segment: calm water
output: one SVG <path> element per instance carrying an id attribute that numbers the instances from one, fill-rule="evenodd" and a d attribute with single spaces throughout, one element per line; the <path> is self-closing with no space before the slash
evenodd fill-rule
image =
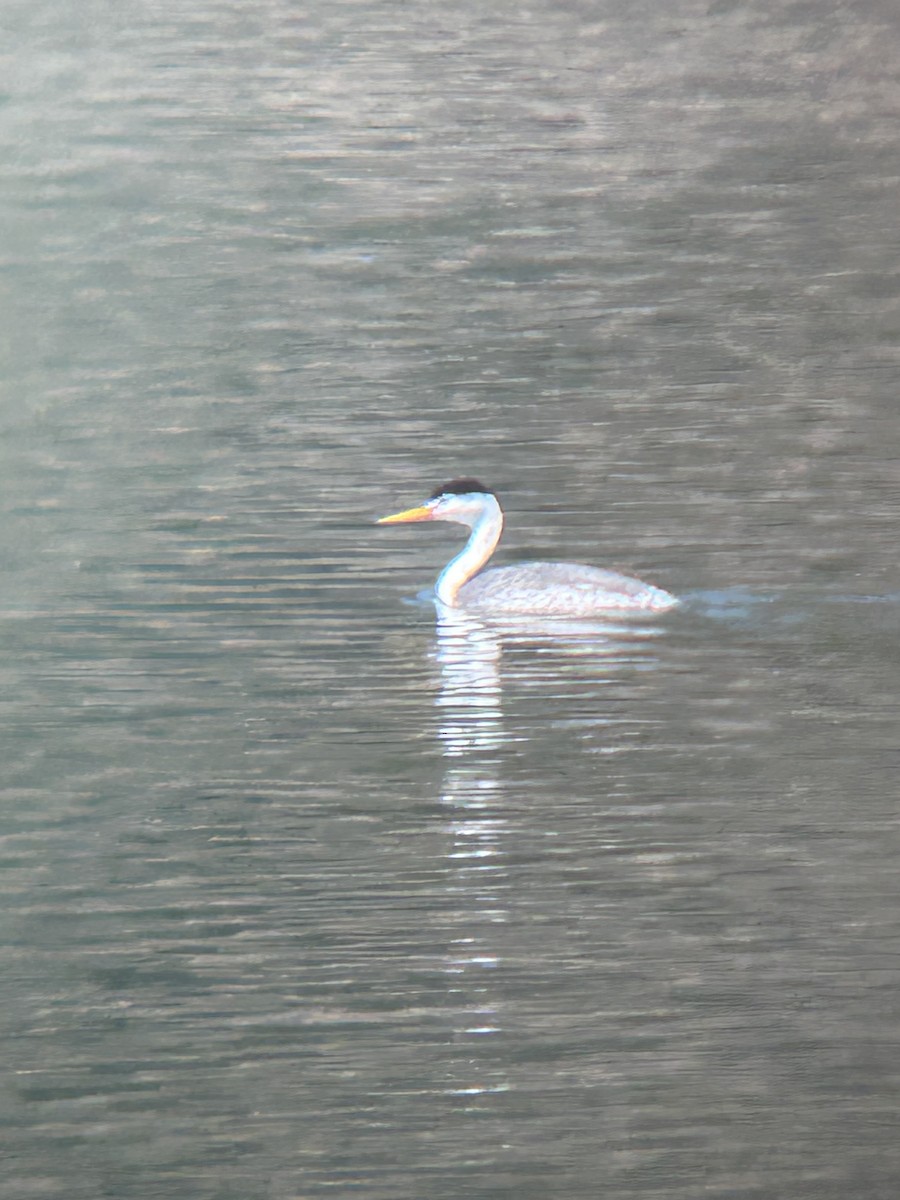
<path id="1" fill-rule="evenodd" d="M 605 1197 L 894 1200 L 899 1180 L 900 1014 L 897 477 L 900 286 L 897 274 L 900 19 L 893 4 L 653 3 L 518 6 L 246 3 L 9 3 L 4 6 L 0 150 L 2 709 L 4 720 L 0 958 L 3 1198 L 250 1200 Z M 451 528 L 374 529 L 370 523 L 465 473 L 500 490 L 509 514 L 505 553 L 625 566 L 685 597 L 684 608 L 648 627 L 543 631 L 443 625 L 416 598 L 457 543 Z"/>

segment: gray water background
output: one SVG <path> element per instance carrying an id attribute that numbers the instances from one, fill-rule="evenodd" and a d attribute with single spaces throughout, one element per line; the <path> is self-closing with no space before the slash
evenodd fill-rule
<path id="1" fill-rule="evenodd" d="M 499 4 L 5 2 L 0 20 L 0 451 L 3 769 L 0 959 L 2 1197 L 248 1200 L 607 1197 L 893 1200 L 900 1186 L 897 449 L 900 432 L 900 17 L 893 2 Z M 502 494 L 509 520 L 501 558 L 552 557 L 626 567 L 686 597 L 683 608 L 645 632 L 563 637 L 436 630 L 433 610 L 412 602 L 459 541 L 451 528 L 374 529 L 370 524 L 458 474 L 477 474 Z"/>

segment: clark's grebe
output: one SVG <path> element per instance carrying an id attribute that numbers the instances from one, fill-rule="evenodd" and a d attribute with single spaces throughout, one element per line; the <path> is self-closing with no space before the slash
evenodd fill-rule
<path id="1" fill-rule="evenodd" d="M 485 613 L 578 616 L 641 614 L 659 613 L 679 603 L 675 597 L 660 588 L 610 570 L 570 563 L 528 562 L 481 571 L 493 553 L 501 535 L 504 519 L 497 495 L 474 479 L 458 479 L 439 487 L 425 503 L 379 520 L 378 525 L 430 521 L 447 521 L 461 524 L 472 530 L 465 548 L 442 570 L 435 587 L 436 598 L 446 606 Z"/>

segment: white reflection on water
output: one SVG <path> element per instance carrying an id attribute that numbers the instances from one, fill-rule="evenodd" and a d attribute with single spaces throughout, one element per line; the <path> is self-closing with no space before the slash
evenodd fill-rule
<path id="1" fill-rule="evenodd" d="M 501 660 L 502 646 L 497 631 L 466 614 L 439 605 L 434 656 L 440 668 L 440 688 L 436 702 L 440 712 L 439 734 L 447 757 L 454 758 L 481 751 L 496 749 L 505 741 L 502 725 Z"/>
<path id="2" fill-rule="evenodd" d="M 655 665 L 653 643 L 663 629 L 645 622 L 575 621 L 519 618 L 488 622 L 438 604 L 433 658 L 439 669 L 439 686 L 436 702 L 440 717 L 438 730 L 446 762 L 440 800 L 449 809 L 447 865 L 459 912 L 464 915 L 464 932 L 452 942 L 445 959 L 445 971 L 452 980 L 451 990 L 463 1000 L 459 1034 L 481 1037 L 502 1032 L 504 1024 L 495 971 L 503 965 L 496 930 L 509 920 L 509 897 L 515 881 L 510 871 L 505 845 L 517 808 L 503 765 L 508 748 L 528 739 L 527 729 L 511 730 L 503 717 L 504 685 L 522 684 L 547 688 L 548 721 L 565 720 L 560 701 L 576 685 L 589 687 L 597 699 L 595 724 L 608 724 L 612 720 L 602 700 L 602 688 L 624 669 Z M 451 1094 L 473 1096 L 509 1088 L 503 1070 L 473 1057 L 467 1067 L 476 1076 L 447 1089 Z"/>
<path id="3" fill-rule="evenodd" d="M 486 622 L 468 614 L 438 604 L 434 658 L 440 669 L 440 686 L 436 703 L 440 711 L 439 735 L 447 758 L 461 758 L 493 750 L 523 738 L 504 729 L 502 704 L 504 679 L 508 682 L 524 679 L 549 685 L 548 706 L 553 704 L 552 684 L 557 677 L 571 684 L 574 667 L 577 678 L 600 688 L 624 668 L 653 665 L 652 643 L 662 632 L 661 626 L 639 622 L 512 617 Z M 512 663 L 504 670 L 503 652 L 529 651 L 529 664 L 525 669 Z M 603 722 L 602 710 L 596 720 Z"/>

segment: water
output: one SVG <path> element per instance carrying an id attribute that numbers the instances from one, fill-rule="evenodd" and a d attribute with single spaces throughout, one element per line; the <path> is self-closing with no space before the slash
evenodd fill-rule
<path id="1" fill-rule="evenodd" d="M 4 772 L 0 1010 L 5 1049 L 2 1195 L 93 1200 L 486 1197 L 886 1197 L 897 1194 L 898 1015 L 896 458 L 898 402 L 896 13 L 875 1 L 854 8 L 710 4 L 501 7 L 97 3 L 5 6 L 0 188 L 2 681 Z M 462 473 L 485 478 L 509 510 L 504 556 L 565 558 L 630 569 L 686 598 L 647 629 L 498 630 L 445 623 L 415 600 L 456 544 L 450 528 L 374 529 L 370 523 Z"/>

